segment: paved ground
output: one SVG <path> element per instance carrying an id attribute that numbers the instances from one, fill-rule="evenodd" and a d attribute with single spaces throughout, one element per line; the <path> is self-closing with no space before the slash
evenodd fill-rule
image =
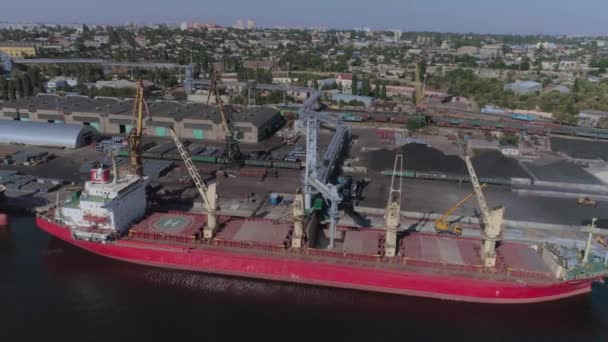
<path id="1" fill-rule="evenodd" d="M 24 146 L 19 150 L 36 152 L 45 151 L 56 156 L 55 158 L 43 164 L 36 166 L 23 166 L 1 165 L 0 169 L 7 169 L 20 171 L 21 173 L 41 177 L 59 178 L 70 181 L 80 181 L 88 179 L 89 175 L 80 173 L 79 170 L 83 163 L 90 161 L 98 160 L 107 156 L 108 153 L 98 152 L 92 147 L 86 147 L 75 150 L 73 150 Z"/>
<path id="2" fill-rule="evenodd" d="M 538 160 L 534 162 L 526 162 L 525 164 L 536 178 L 543 181 L 562 182 L 583 184 L 600 185 L 603 183 L 591 174 L 581 167 L 571 162 L 566 161 L 562 159 L 552 158 L 544 158 L 544 160 Z"/>
<path id="3" fill-rule="evenodd" d="M 573 158 L 580 159 L 602 159 L 608 162 L 608 142 L 604 142 L 590 139 L 583 139 L 561 138 L 553 137 L 551 140 L 551 147 L 553 151 L 564 153 Z"/>

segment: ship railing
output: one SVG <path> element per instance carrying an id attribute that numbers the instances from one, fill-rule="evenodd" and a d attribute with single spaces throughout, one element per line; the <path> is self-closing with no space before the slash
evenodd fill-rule
<path id="1" fill-rule="evenodd" d="M 305 253 L 308 255 L 317 256 L 339 258 L 344 259 L 344 258 L 352 260 L 361 261 L 378 261 L 382 260 L 379 255 L 371 255 L 357 254 L 341 252 L 323 250 L 315 249 L 306 249 Z"/>
<path id="2" fill-rule="evenodd" d="M 578 275 L 572 277 L 568 277 L 568 280 L 575 280 L 593 278 L 601 278 L 599 277 L 607 278 L 608 276 L 608 270 L 604 271 L 603 271 L 588 273 L 584 273 L 576 274 Z"/>
<path id="3" fill-rule="evenodd" d="M 233 241 L 218 239 L 214 239 L 212 242 L 213 245 L 217 246 L 234 248 L 251 249 L 267 251 L 272 252 L 284 252 L 286 249 L 284 245 L 276 245 L 262 244 L 250 241 L 244 242 L 246 241 Z"/>
<path id="4" fill-rule="evenodd" d="M 193 244 L 196 240 L 196 236 L 176 235 L 159 233 L 155 232 L 145 232 L 133 230 L 129 230 L 129 237 L 142 239 L 147 240 L 152 240 L 174 242 L 188 244 Z"/>
<path id="5" fill-rule="evenodd" d="M 509 267 L 505 267 L 505 270 L 508 275 L 519 277 L 525 277 L 538 279 L 542 279 L 551 278 L 553 277 L 551 273 L 545 272 L 539 272 L 535 271 L 527 270 L 514 269 Z"/>
<path id="6" fill-rule="evenodd" d="M 479 264 L 480 265 L 461 265 L 445 263 L 440 262 L 436 261 L 429 261 L 417 259 L 409 258 L 405 257 L 403 260 L 403 264 L 414 266 L 419 266 L 439 268 L 447 270 L 458 271 L 469 271 L 467 272 L 484 271 L 483 265 Z"/>

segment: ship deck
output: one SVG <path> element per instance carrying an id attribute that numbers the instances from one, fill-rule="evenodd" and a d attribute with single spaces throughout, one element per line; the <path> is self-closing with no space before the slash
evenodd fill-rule
<path id="1" fill-rule="evenodd" d="M 291 224 L 281 224 L 266 220 L 220 217 L 220 228 L 213 240 L 205 242 L 198 241 L 207 218 L 203 214 L 173 213 L 154 213 L 133 227 L 129 236 L 120 240 L 129 244 L 136 243 L 150 243 L 163 246 L 185 246 L 196 249 L 228 249 L 235 253 L 311 260 L 394 270 L 406 270 L 431 274 L 463 275 L 472 278 L 501 281 L 523 280 L 529 283 L 551 283 L 556 281 L 549 268 L 532 246 L 518 243 L 503 242 L 499 245 L 496 271 L 488 272 L 483 268 L 479 254 L 481 242 L 479 239 L 421 234 L 410 234 L 401 238 L 397 257 L 390 259 L 381 257 L 383 231 L 370 229 L 360 230 L 341 228 L 344 237 L 338 241 L 334 250 L 307 248 L 300 250 L 293 250 L 288 248 L 292 230 Z"/>
<path id="2" fill-rule="evenodd" d="M 197 215 L 185 213 L 179 213 L 175 212 L 167 213 L 157 213 L 152 214 L 134 226 L 129 231 L 129 236 L 149 240 L 181 242 L 194 242 L 198 237 L 207 220 L 205 215 Z"/>

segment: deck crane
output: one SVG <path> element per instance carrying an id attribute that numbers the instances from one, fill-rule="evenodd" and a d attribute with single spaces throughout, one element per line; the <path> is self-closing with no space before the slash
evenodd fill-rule
<path id="1" fill-rule="evenodd" d="M 299 189 L 296 193 L 292 207 L 292 219 L 294 228 L 293 235 L 291 241 L 291 248 L 301 248 L 303 243 L 304 237 L 304 221 L 305 217 L 304 196 L 303 190 Z"/>
<path id="2" fill-rule="evenodd" d="M 172 137 L 181 157 L 184 162 L 189 173 L 203 201 L 204 208 L 207 215 L 207 221 L 203 231 L 203 235 L 205 239 L 212 239 L 217 228 L 217 200 L 216 183 L 206 186 L 192 161 L 189 154 L 179 139 L 173 128 L 170 128 L 170 132 Z"/>
<path id="3" fill-rule="evenodd" d="M 465 203 L 472 197 L 475 195 L 475 192 L 473 191 L 465 197 L 459 202 L 453 206 L 447 211 L 438 219 L 435 222 L 435 229 L 438 234 L 442 234 L 445 233 L 458 236 L 462 235 L 462 229 L 459 225 L 451 224 L 446 220 L 450 215 Z M 483 189 L 487 186 L 484 184 L 479 188 Z"/>
<path id="4" fill-rule="evenodd" d="M 504 214 L 504 207 L 499 207 L 489 210 L 475 171 L 469 156 L 465 156 L 465 161 L 470 178 L 481 212 L 481 216 L 483 228 L 482 236 L 483 240 L 483 243 L 481 251 L 481 258 L 485 267 L 494 267 L 496 263 L 496 243 L 502 240 L 502 226 Z"/>
<path id="5" fill-rule="evenodd" d="M 403 154 L 396 154 L 391 184 L 391 188 L 389 192 L 387 204 L 384 217 L 386 234 L 385 243 L 385 257 L 393 257 L 396 255 L 397 247 L 397 231 L 400 225 L 400 219 L 402 188 L 403 183 L 402 179 L 403 169 Z M 398 184 L 395 184 L 397 173 L 399 176 Z"/>
<path id="6" fill-rule="evenodd" d="M 144 95 L 144 90 L 143 81 L 140 80 L 137 84 L 136 94 L 135 96 L 132 113 L 132 118 L 131 129 L 128 134 L 127 139 L 129 150 L 129 157 L 128 174 L 143 177 L 143 167 L 141 155 L 141 150 L 143 131 L 143 120 L 144 110 L 148 117 L 150 116 L 148 107 Z"/>
<path id="7" fill-rule="evenodd" d="M 225 133 L 225 140 L 226 144 L 223 152 L 221 158 L 227 160 L 229 165 L 232 166 L 241 167 L 244 162 L 244 157 L 240 150 L 238 138 L 238 132 L 232 124 L 230 120 L 226 115 L 224 105 L 219 92 L 218 82 L 219 80 L 219 74 L 214 71 L 212 75 L 209 87 L 209 92 L 207 100 L 207 104 L 209 104 L 210 97 L 214 94 L 220 114 L 222 127 Z"/>

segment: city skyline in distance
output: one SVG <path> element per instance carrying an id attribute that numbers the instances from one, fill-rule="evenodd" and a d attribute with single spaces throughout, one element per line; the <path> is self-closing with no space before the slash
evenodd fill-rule
<path id="1" fill-rule="evenodd" d="M 0 22 L 76 23 L 109 24 L 122 24 L 129 22 L 144 24 L 156 23 L 211 22 L 230 27 L 238 20 L 247 18 L 255 21 L 256 27 L 324 27 L 332 29 L 351 29 L 357 27 L 368 27 L 372 29 L 401 29 L 406 31 L 465 32 L 504 34 L 547 34 L 608 35 L 608 29 L 603 18 L 608 11 L 608 3 L 594 0 L 582 0 L 575 2 L 560 0 L 512 0 L 508 2 L 469 0 L 379 0 L 372 3 L 362 0 L 310 0 L 305 3 L 298 2 L 288 3 L 276 0 L 261 0 L 253 2 L 245 0 L 235 0 L 220 2 L 185 0 L 170 2 L 132 0 L 128 2 L 113 0 L 91 3 L 73 0 L 59 0 L 51 2 L 40 0 L 23 0 L 7 4 L 0 15 Z"/>

